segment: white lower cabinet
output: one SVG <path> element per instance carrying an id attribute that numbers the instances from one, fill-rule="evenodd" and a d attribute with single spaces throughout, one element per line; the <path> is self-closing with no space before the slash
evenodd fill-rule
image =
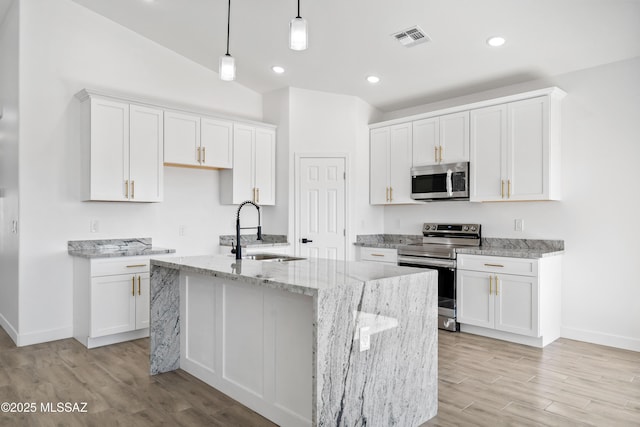
<path id="1" fill-rule="evenodd" d="M 76 259 L 74 265 L 74 338 L 89 348 L 145 337 L 149 335 L 150 303 L 150 286 L 149 257 L 121 257 L 123 258 Z"/>
<path id="2" fill-rule="evenodd" d="M 357 260 L 360 261 L 376 262 L 397 265 L 397 250 L 392 248 L 383 248 L 361 247 L 357 247 Z"/>
<path id="3" fill-rule="evenodd" d="M 561 317 L 561 256 L 536 259 L 528 259 L 471 255 L 460 254 L 458 258 L 457 281 L 457 316 L 463 332 L 468 332 L 535 346 L 542 347 L 560 337 Z"/>

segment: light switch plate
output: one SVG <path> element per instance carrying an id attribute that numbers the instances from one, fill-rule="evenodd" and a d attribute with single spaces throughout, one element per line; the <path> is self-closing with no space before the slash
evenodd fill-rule
<path id="1" fill-rule="evenodd" d="M 522 232 L 524 229 L 524 220 L 522 219 L 515 219 L 514 222 L 514 230 L 520 232 Z"/>
<path id="2" fill-rule="evenodd" d="M 368 327 L 361 327 L 359 331 L 359 344 L 360 352 L 362 352 L 370 349 L 370 328 Z"/>

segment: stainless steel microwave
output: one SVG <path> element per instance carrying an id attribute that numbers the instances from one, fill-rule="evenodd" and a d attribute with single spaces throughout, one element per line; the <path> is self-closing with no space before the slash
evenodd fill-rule
<path id="1" fill-rule="evenodd" d="M 444 199 L 453 200 L 469 200 L 469 162 L 461 162 L 459 163 L 444 164 L 415 167 L 411 169 L 411 185 L 412 189 L 411 198 L 415 200 L 440 200 Z"/>

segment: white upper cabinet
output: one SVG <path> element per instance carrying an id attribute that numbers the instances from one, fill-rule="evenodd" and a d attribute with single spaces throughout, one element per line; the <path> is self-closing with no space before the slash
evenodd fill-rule
<path id="1" fill-rule="evenodd" d="M 446 115 L 419 120 L 413 122 L 413 166 L 433 165 L 443 163 L 453 163 L 469 161 L 469 112 L 465 111 Z"/>
<path id="2" fill-rule="evenodd" d="M 163 201 L 163 111 L 157 109 L 130 104 L 130 186 L 130 201 L 153 202 Z"/>
<path id="3" fill-rule="evenodd" d="M 410 171 L 412 163 L 412 123 L 407 123 L 395 125 L 371 130 L 370 135 L 370 204 L 400 204 L 415 203 L 411 197 L 411 178 Z"/>
<path id="4" fill-rule="evenodd" d="M 472 111 L 471 116 L 471 161 L 470 165 L 471 191 L 470 197 L 472 201 L 492 201 L 503 200 L 505 190 L 504 185 L 506 178 L 507 115 L 507 105 L 498 105 Z"/>
<path id="5" fill-rule="evenodd" d="M 556 86 L 544 89 L 487 100 L 428 113 L 371 125 L 370 136 L 371 151 L 370 204 L 410 203 L 410 180 L 399 179 L 391 184 L 391 176 L 402 173 L 403 139 L 409 137 L 405 142 L 410 149 L 410 167 L 465 162 L 470 162 L 470 202 L 561 200 L 561 145 L 560 102 L 567 94 Z M 394 134 L 393 130 L 410 126 L 410 130 L 399 130 Z M 391 148 L 395 136 L 395 148 Z M 396 155 L 396 163 L 391 159 Z M 392 187 L 394 196 L 390 196 Z"/>
<path id="6" fill-rule="evenodd" d="M 200 138 L 201 137 L 200 126 L 201 125 L 199 116 L 170 111 L 165 111 L 165 117 L 164 128 L 165 134 L 164 153 L 165 163 L 170 165 L 200 166 L 200 149 L 201 145 Z"/>
<path id="7" fill-rule="evenodd" d="M 220 191 L 222 204 L 239 204 L 246 200 L 250 200 L 261 205 L 275 205 L 275 150 L 276 136 L 275 129 L 242 124 L 234 124 L 233 133 L 233 169 L 223 171 L 220 176 Z"/>
<path id="8" fill-rule="evenodd" d="M 163 193 L 162 149 L 163 139 L 163 114 L 162 110 L 90 95 L 86 92 L 79 96 L 82 102 L 82 134 L 84 139 L 82 164 L 83 172 L 82 196 L 84 200 L 110 201 L 157 202 L 162 201 Z"/>
<path id="9" fill-rule="evenodd" d="M 233 122 L 222 120 L 202 117 L 201 122 L 201 136 L 200 140 L 201 144 L 200 160 L 202 166 L 213 168 L 232 168 L 233 164 Z"/>
<path id="10" fill-rule="evenodd" d="M 474 110 L 471 111 L 471 201 L 513 201 L 536 200 L 557 200 L 561 199 L 560 178 L 560 143 L 559 102 L 561 95 L 542 96 Z"/>
<path id="11" fill-rule="evenodd" d="M 165 164 L 169 166 L 177 166 L 211 168 L 232 168 L 233 122 L 179 112 L 167 111 L 165 115 L 165 145 L 164 150 Z"/>

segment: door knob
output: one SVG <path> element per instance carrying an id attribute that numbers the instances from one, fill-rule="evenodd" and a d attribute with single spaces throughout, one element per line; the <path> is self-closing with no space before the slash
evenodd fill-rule
<path id="1" fill-rule="evenodd" d="M 301 241 L 301 243 L 305 244 L 307 243 L 311 243 L 314 241 L 306 238 L 302 238 Z"/>

